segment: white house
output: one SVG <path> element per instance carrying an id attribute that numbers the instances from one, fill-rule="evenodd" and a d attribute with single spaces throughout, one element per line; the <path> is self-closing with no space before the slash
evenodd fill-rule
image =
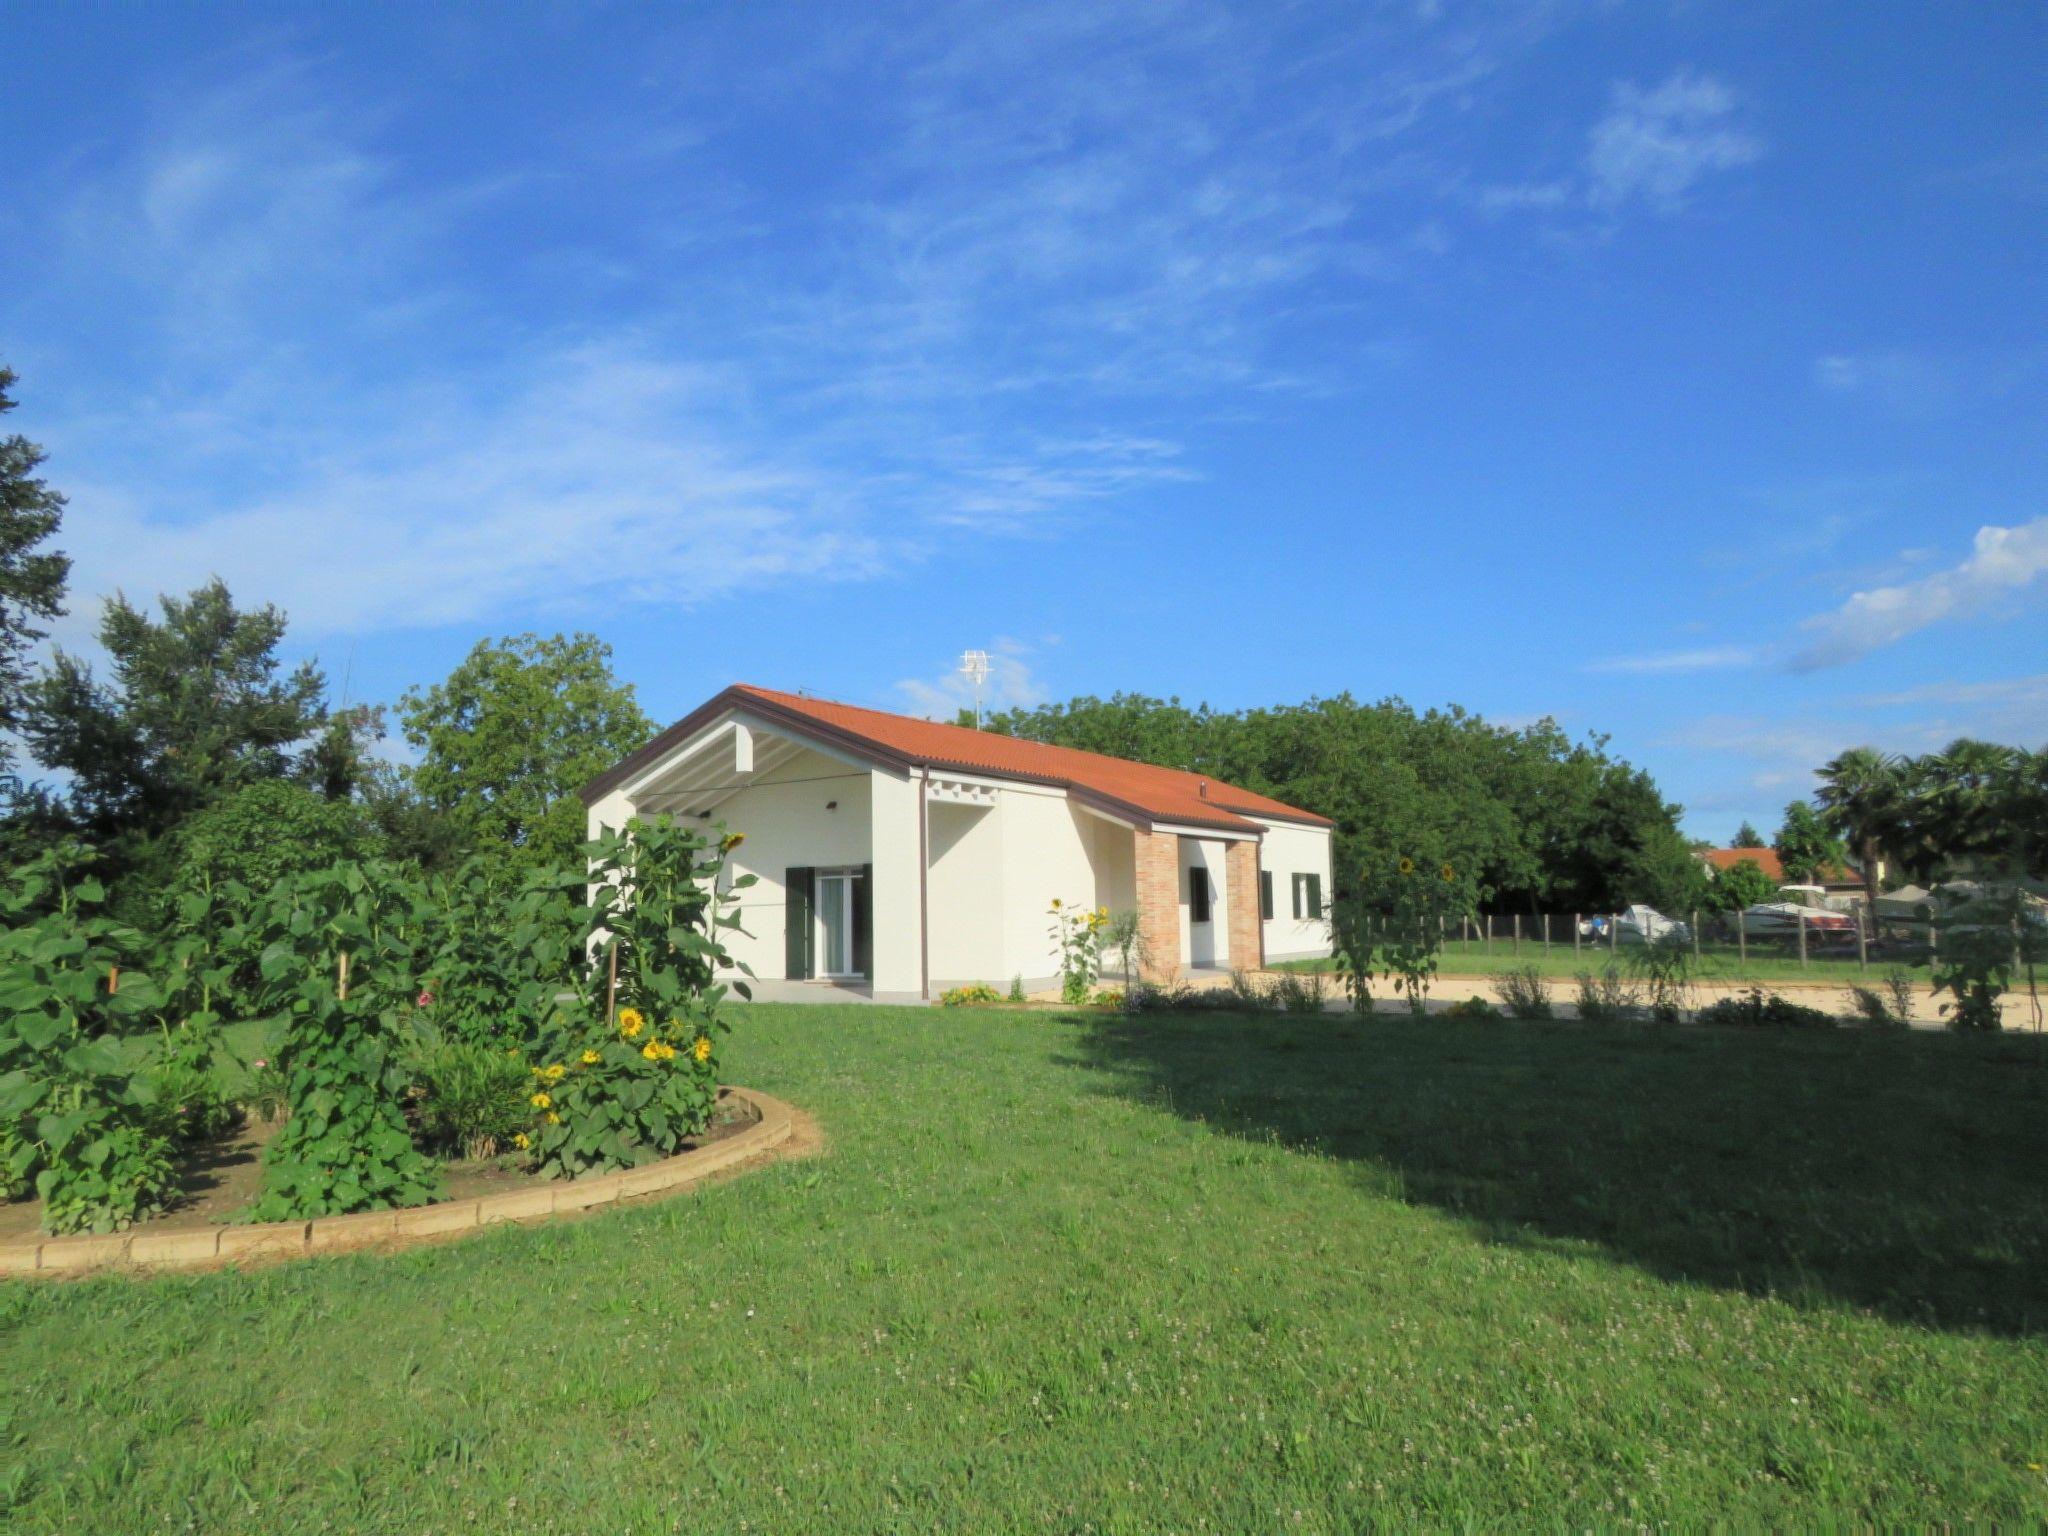
<path id="1" fill-rule="evenodd" d="M 1148 974 L 1154 977 L 1330 953 L 1323 904 L 1331 887 L 1331 823 L 1323 817 L 1200 775 L 746 685 L 730 687 L 584 788 L 591 832 L 662 812 L 724 825 L 744 835 L 729 863 L 757 881 L 737 896 L 741 928 L 727 946 L 754 971 L 756 997 L 917 1001 L 970 981 L 1002 986 L 1017 975 L 1033 990 L 1056 982 L 1057 960 L 1047 910 L 1051 901 L 1138 911 Z"/>

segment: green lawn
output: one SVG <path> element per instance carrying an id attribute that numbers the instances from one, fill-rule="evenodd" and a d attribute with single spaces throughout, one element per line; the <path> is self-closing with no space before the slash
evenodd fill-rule
<path id="1" fill-rule="evenodd" d="M 1780 1035 L 1422 1021 L 759 1007 L 745 1013 L 727 1055 L 733 1075 L 813 1110 L 834 1143 L 828 1157 L 778 1165 L 674 1202 L 385 1257 L 352 1256 L 235 1275 L 0 1287 L 0 1525 L 9 1530 L 1351 1531 L 1367 1524 L 1796 1524 L 2048 1519 L 2048 1078 L 2030 1041 L 1894 1034 Z"/>
<path id="2" fill-rule="evenodd" d="M 1702 944 L 1699 977 L 1709 981 L 1813 982 L 1844 987 L 1857 984 L 1880 985 L 1884 972 L 1893 965 L 1906 964 L 1921 989 L 1927 986 L 1928 971 L 1924 960 L 1902 961 L 1872 953 L 1867 967 L 1860 964 L 1854 951 L 1821 953 L 1817 945 L 1803 966 L 1796 953 L 1779 944 L 1759 942 L 1749 946 L 1745 955 L 1732 945 Z M 1489 944 L 1478 940 L 1449 940 L 1443 947 L 1439 973 L 1448 976 L 1488 976 L 1510 968 L 1533 966 L 1548 976 L 1569 979 L 1581 972 L 1598 973 L 1613 963 L 1626 970 L 1631 946 L 1614 951 L 1586 940 L 1576 953 L 1570 941 L 1554 942 L 1548 949 L 1539 941 L 1525 938 L 1518 947 L 1503 935 Z M 1277 961 L 1274 970 L 1334 971 L 1334 960 Z"/>

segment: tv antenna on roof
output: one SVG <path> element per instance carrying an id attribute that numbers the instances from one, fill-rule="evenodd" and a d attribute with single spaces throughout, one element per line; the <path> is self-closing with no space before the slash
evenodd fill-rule
<path id="1" fill-rule="evenodd" d="M 969 679 L 974 689 L 975 703 L 975 728 L 980 729 L 982 725 L 982 689 L 990 670 L 990 661 L 988 653 L 982 650 L 966 650 L 962 655 L 959 671 Z"/>

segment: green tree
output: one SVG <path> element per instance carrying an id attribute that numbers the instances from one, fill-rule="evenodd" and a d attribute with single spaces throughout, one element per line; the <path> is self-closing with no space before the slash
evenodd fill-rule
<path id="1" fill-rule="evenodd" d="M 28 648 L 45 633 L 38 623 L 59 617 L 71 561 L 64 555 L 38 548 L 59 529 L 65 498 L 34 473 L 46 459 L 42 449 L 19 434 L 0 437 L 0 733 L 13 733 L 22 726 Z M 0 417 L 17 407 L 9 392 L 18 375 L 0 365 Z M 0 734 L 0 778 L 12 774 L 10 734 Z"/>
<path id="2" fill-rule="evenodd" d="M 262 897 L 284 877 L 363 857 L 371 851 L 374 839 L 362 811 L 350 803 L 329 800 L 296 783 L 273 779 L 242 786 L 186 820 L 175 832 L 180 886 L 213 885 L 235 880 Z"/>
<path id="3" fill-rule="evenodd" d="M 69 798 L 74 814 L 102 838 L 148 839 L 166 833 L 186 816 L 241 786 L 293 773 L 303 748 L 325 722 L 322 674 L 310 661 L 286 672 L 277 654 L 287 621 L 275 606 L 241 611 L 217 578 L 184 598 L 162 597 L 160 622 L 118 596 L 107 601 L 98 635 L 110 659 L 111 682 L 101 684 L 86 664 L 61 651 L 31 689 L 24 731 L 41 763 L 73 775 Z"/>
<path id="4" fill-rule="evenodd" d="M 1711 905 L 1718 910 L 1738 912 L 1756 904 L 1772 902 L 1778 898 L 1778 883 L 1769 876 L 1755 860 L 1743 859 L 1731 866 L 1719 870 L 1713 880 Z"/>
<path id="5" fill-rule="evenodd" d="M 1761 835 L 1749 821 L 1744 820 L 1734 836 L 1731 846 L 1738 848 L 1759 849 L 1765 848 L 1767 844 Z"/>
<path id="6" fill-rule="evenodd" d="M 1873 748 L 1860 746 L 1841 753 L 1820 770 L 1821 785 L 1817 793 L 1822 828 L 1853 851 L 1860 866 L 1869 911 L 1875 913 L 1879 892 L 1879 868 L 1886 843 L 1893 837 L 1902 812 L 1903 784 L 1897 760 Z"/>
<path id="7" fill-rule="evenodd" d="M 1842 844 L 1828 830 L 1811 804 L 1803 799 L 1787 805 L 1783 823 L 1774 846 L 1788 882 L 1801 884 L 1814 883 L 1826 872 L 1839 865 L 1845 856 Z"/>
<path id="8" fill-rule="evenodd" d="M 475 848 L 510 851 L 521 862 L 540 869 L 574 866 L 587 829 L 577 792 L 584 783 L 648 740 L 654 727 L 638 705 L 631 687 L 612 676 L 610 648 L 591 635 L 542 637 L 530 634 L 477 645 L 441 685 L 408 691 L 400 705 L 405 736 L 424 753 L 409 779 L 427 804 L 455 821 Z"/>

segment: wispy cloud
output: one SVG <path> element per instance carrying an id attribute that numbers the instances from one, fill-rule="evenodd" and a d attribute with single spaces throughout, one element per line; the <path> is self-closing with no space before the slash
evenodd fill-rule
<path id="1" fill-rule="evenodd" d="M 1754 647 L 1728 645 L 1601 659 L 1587 663 L 1583 670 L 1593 673 L 1638 674 L 1667 674 L 1729 669 L 1755 665 L 1760 658 L 1760 652 Z"/>
<path id="2" fill-rule="evenodd" d="M 1801 628 L 1811 637 L 1793 654 L 1790 665 L 1802 672 L 1850 662 L 1945 620 L 1980 614 L 2000 598 L 2025 593 L 2048 574 L 2048 516 L 2013 527 L 1984 526 L 1977 532 L 1970 555 L 1959 564 L 1910 582 L 1857 592 L 1835 610 L 1807 620 Z"/>
<path id="3" fill-rule="evenodd" d="M 991 711 L 1036 704 L 1048 697 L 1048 691 L 1034 673 L 1029 662 L 1030 648 L 1017 640 L 999 640 L 987 651 L 989 670 L 980 693 L 984 708 Z M 962 709 L 972 709 L 976 697 L 974 684 L 957 666 L 932 678 L 899 680 L 894 686 L 915 711 L 929 718 L 951 722 Z"/>
<path id="4" fill-rule="evenodd" d="M 1611 219 L 1634 208 L 1665 216 L 1684 210 L 1703 181 L 1761 158 L 1765 148 L 1762 138 L 1741 122 L 1739 97 L 1731 87 L 1715 77 L 1683 70 L 1651 88 L 1624 81 L 1613 86 L 1607 111 L 1590 129 L 1580 164 L 1545 179 L 1479 186 L 1470 197 L 1486 213 L 1575 211 Z"/>
<path id="5" fill-rule="evenodd" d="M 1587 169 L 1594 201 L 1612 207 L 1639 201 L 1663 212 L 1681 208 L 1698 183 L 1713 172 L 1731 169 L 1757 159 L 1763 152 L 1762 140 L 1736 122 L 1736 94 L 1721 81 L 1706 75 L 1681 71 L 1650 90 L 1626 83 L 1616 86 L 1609 112 L 1593 129 L 1587 153 Z"/>
<path id="6" fill-rule="evenodd" d="M 1830 354 L 1815 360 L 1813 375 L 1817 387 L 1829 395 L 1872 399 L 1890 414 L 1911 418 L 1926 418 L 1947 409 L 1957 398 L 1958 382 L 1953 368 L 1942 360 L 1907 351 L 1894 349 Z"/>

